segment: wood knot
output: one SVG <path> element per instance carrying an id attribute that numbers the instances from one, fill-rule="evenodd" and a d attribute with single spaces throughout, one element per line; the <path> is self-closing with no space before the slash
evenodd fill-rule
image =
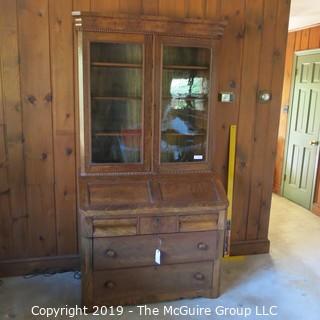
<path id="1" fill-rule="evenodd" d="M 56 19 L 58 25 L 62 25 L 62 20 L 59 18 Z"/>
<path id="2" fill-rule="evenodd" d="M 229 87 L 234 89 L 235 87 L 236 89 L 236 82 L 233 80 L 232 79 L 229 83 Z"/>
<path id="3" fill-rule="evenodd" d="M 277 50 L 274 50 L 274 56 L 277 57 L 281 56 L 280 50 L 279 49 L 275 49 Z"/>
<path id="4" fill-rule="evenodd" d="M 246 162 L 244 161 L 240 161 L 240 166 L 241 168 L 245 168 L 246 166 Z"/>
<path id="5" fill-rule="evenodd" d="M 67 113 L 66 116 L 67 119 L 70 118 L 70 113 Z"/>
<path id="6" fill-rule="evenodd" d="M 72 148 L 68 147 L 65 149 L 65 154 L 68 156 L 70 156 L 73 152 Z"/>
<path id="7" fill-rule="evenodd" d="M 41 156 L 41 160 L 43 160 L 43 161 L 47 159 L 48 156 L 47 153 L 43 152 Z"/>
<path id="8" fill-rule="evenodd" d="M 259 23 L 257 27 L 258 30 L 261 31 L 263 30 L 263 23 Z"/>
<path id="9" fill-rule="evenodd" d="M 68 191 L 66 190 L 64 190 L 64 197 L 66 197 L 68 195 Z"/>
<path id="10" fill-rule="evenodd" d="M 43 15 L 43 14 L 40 10 L 38 13 L 39 18 L 40 17 L 44 16 Z"/>
<path id="11" fill-rule="evenodd" d="M 35 96 L 31 95 L 28 95 L 27 98 L 28 102 L 34 105 L 36 101 L 36 100 Z"/>
<path id="12" fill-rule="evenodd" d="M 21 111 L 21 107 L 20 103 L 16 103 L 15 108 L 16 111 L 19 112 Z"/>
<path id="13" fill-rule="evenodd" d="M 50 102 L 52 101 L 52 94 L 50 93 L 48 93 L 44 98 L 45 101 L 49 103 Z"/>
<path id="14" fill-rule="evenodd" d="M 40 241 L 44 241 L 45 240 L 43 236 L 41 235 L 40 234 L 39 239 Z"/>
<path id="15" fill-rule="evenodd" d="M 236 36 L 237 39 L 243 39 L 245 35 L 245 29 L 240 31 L 239 31 Z"/>

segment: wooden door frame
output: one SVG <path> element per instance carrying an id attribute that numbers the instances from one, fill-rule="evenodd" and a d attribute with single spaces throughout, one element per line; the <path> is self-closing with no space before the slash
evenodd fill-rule
<path id="1" fill-rule="evenodd" d="M 284 179 L 286 168 L 288 154 L 289 140 L 290 129 L 292 118 L 292 109 L 293 101 L 295 86 L 296 70 L 299 57 L 316 54 L 320 54 L 320 49 L 312 49 L 299 51 L 294 52 L 293 70 L 291 78 L 290 98 L 288 118 L 285 141 L 284 162 L 282 167 L 280 195 L 284 197 Z M 311 200 L 309 204 L 309 210 L 311 211 L 312 209 L 316 183 L 318 167 L 319 165 L 319 151 L 317 154 L 315 167 L 314 172 L 313 184 L 312 189 Z"/>

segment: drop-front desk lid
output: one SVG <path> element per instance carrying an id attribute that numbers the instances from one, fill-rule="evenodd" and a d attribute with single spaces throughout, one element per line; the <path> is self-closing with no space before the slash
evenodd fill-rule
<path id="1" fill-rule="evenodd" d="M 181 208 L 192 211 L 200 207 L 203 209 L 226 210 L 228 203 L 222 183 L 213 175 L 167 175 L 165 176 L 156 176 L 140 178 L 114 178 L 94 180 L 81 182 L 86 184 L 85 193 L 81 195 L 80 208 L 88 212 L 99 210 L 133 210 L 137 209 L 151 211 L 162 210 L 181 210 Z"/>

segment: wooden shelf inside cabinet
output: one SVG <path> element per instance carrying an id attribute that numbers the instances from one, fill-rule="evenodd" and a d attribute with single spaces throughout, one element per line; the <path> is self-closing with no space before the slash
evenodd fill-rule
<path id="1" fill-rule="evenodd" d="M 165 96 L 161 98 L 163 99 L 161 100 L 174 100 L 191 101 L 206 101 L 204 102 L 208 101 L 208 98 L 206 97 L 171 97 Z"/>
<path id="2" fill-rule="evenodd" d="M 120 101 L 135 100 L 142 100 L 142 98 L 140 97 L 123 97 L 107 96 L 102 96 L 96 97 L 98 96 L 93 96 L 92 99 L 95 100 L 116 100 Z"/>
<path id="3" fill-rule="evenodd" d="M 121 63 L 104 62 L 93 62 L 92 61 L 91 66 L 96 67 L 105 67 L 122 68 L 142 68 L 142 65 L 140 64 Z"/>
<path id="4" fill-rule="evenodd" d="M 125 137 L 132 136 L 141 136 L 141 132 L 135 131 L 130 132 L 126 131 L 128 132 L 98 132 L 93 135 L 100 137 L 98 136 L 107 136 L 114 137 L 121 136 Z"/>
<path id="5" fill-rule="evenodd" d="M 165 132 L 162 132 L 163 135 L 168 136 L 181 136 L 179 137 L 188 136 L 203 136 L 207 134 L 205 133 L 179 133 L 167 132 L 169 133 Z"/>
<path id="6" fill-rule="evenodd" d="M 209 68 L 205 66 L 195 66 L 177 65 L 164 65 L 163 68 L 165 70 L 191 70 L 208 71 L 209 69 Z"/>

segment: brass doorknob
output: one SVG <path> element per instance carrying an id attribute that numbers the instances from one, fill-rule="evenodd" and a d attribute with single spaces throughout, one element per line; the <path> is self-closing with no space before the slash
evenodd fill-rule
<path id="1" fill-rule="evenodd" d="M 105 287 L 109 289 L 113 289 L 115 287 L 115 283 L 114 283 L 111 281 L 107 281 L 104 285 Z"/>
<path id="2" fill-rule="evenodd" d="M 310 141 L 310 145 L 314 146 L 318 146 L 319 145 L 319 141 L 315 140 L 311 140 L 313 141 Z"/>
<path id="3" fill-rule="evenodd" d="M 105 256 L 112 258 L 116 257 L 116 252 L 114 250 L 110 249 L 109 249 L 107 250 L 106 250 L 105 254 L 107 255 Z"/>
<path id="4" fill-rule="evenodd" d="M 198 272 L 199 273 L 195 273 L 194 276 L 195 279 L 201 281 L 202 279 L 203 281 L 205 277 L 204 276 L 202 273 Z"/>
<path id="5" fill-rule="evenodd" d="M 198 242 L 197 248 L 200 250 L 207 250 L 208 249 L 208 245 L 202 242 L 200 242 L 199 244 Z"/>

